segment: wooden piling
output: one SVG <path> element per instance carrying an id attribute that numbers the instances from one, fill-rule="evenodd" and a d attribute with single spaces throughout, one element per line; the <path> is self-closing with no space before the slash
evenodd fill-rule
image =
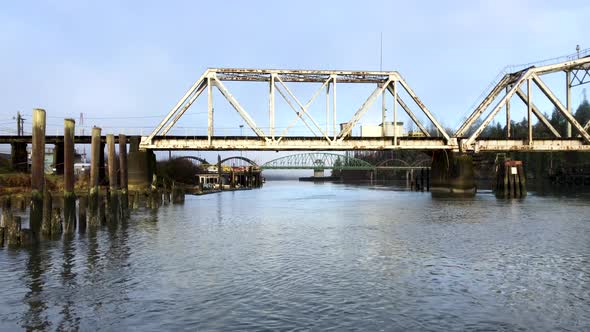
<path id="1" fill-rule="evenodd" d="M 85 195 L 81 195 L 78 200 L 79 210 L 78 216 L 79 226 L 78 228 L 80 233 L 84 233 L 86 229 L 87 225 L 87 215 L 88 201 L 88 197 Z"/>
<path id="2" fill-rule="evenodd" d="M 0 227 L 0 247 L 3 247 L 4 246 L 5 232 L 5 227 Z"/>
<path id="3" fill-rule="evenodd" d="M 119 220 L 120 212 L 120 204 L 118 178 L 117 172 L 119 166 L 116 159 L 115 148 L 115 142 L 113 134 L 108 134 L 106 138 L 107 143 L 108 159 L 109 188 L 110 192 L 109 203 L 109 216 L 108 216 L 111 221 L 116 222 Z"/>
<path id="4" fill-rule="evenodd" d="M 32 139 L 32 148 L 31 157 L 32 161 L 31 166 L 31 197 L 30 220 L 30 227 L 35 237 L 38 238 L 40 231 L 43 214 L 43 196 L 45 179 L 44 175 L 45 169 L 45 140 L 46 118 L 46 112 L 42 109 L 33 109 L 33 116 Z"/>
<path id="5" fill-rule="evenodd" d="M 51 234 L 51 224 L 52 202 L 52 197 L 50 193 L 46 190 L 45 189 L 44 196 L 43 205 L 42 218 L 41 233 L 45 236 L 47 236 Z"/>
<path id="6" fill-rule="evenodd" d="M 424 177 L 425 175 L 424 168 L 421 168 L 420 173 L 420 190 L 423 191 L 424 191 Z"/>
<path id="7" fill-rule="evenodd" d="M 0 227 L 6 227 L 9 216 L 9 213 L 11 209 L 11 201 L 10 197 L 4 197 L 1 202 L 2 213 L 0 217 Z"/>
<path id="8" fill-rule="evenodd" d="M 20 244 L 21 222 L 21 218 L 18 216 L 14 216 L 11 214 L 7 224 L 6 231 L 6 242 L 7 246 L 17 246 Z"/>
<path id="9" fill-rule="evenodd" d="M 521 164 L 520 163 L 517 167 L 518 171 L 518 175 L 520 180 L 521 190 L 521 197 L 523 197 L 527 196 L 526 181 L 526 176 L 524 172 L 524 166 Z"/>
<path id="10" fill-rule="evenodd" d="M 74 233 L 76 226 L 76 196 L 74 190 L 75 181 L 74 174 L 74 145 L 75 121 L 72 119 L 65 119 L 64 122 L 64 233 L 69 234 Z"/>
<path id="11" fill-rule="evenodd" d="M 99 213 L 100 202 L 99 177 L 100 166 L 101 128 L 95 127 L 92 128 L 91 147 L 91 163 L 89 191 L 88 210 L 88 226 L 95 227 L 100 224 Z"/>
<path id="12" fill-rule="evenodd" d="M 129 209 L 128 186 L 128 176 L 127 153 L 127 139 L 125 134 L 119 134 L 119 174 L 120 178 L 121 200 L 121 205 L 124 218 L 129 218 Z"/>
<path id="13" fill-rule="evenodd" d="M 29 229 L 21 229 L 19 237 L 20 246 L 27 246 L 32 245 L 35 241 L 32 231 Z"/>
<path id="14" fill-rule="evenodd" d="M 63 230 L 62 225 L 62 218 L 61 209 L 56 207 L 52 209 L 51 218 L 51 237 L 54 238 L 58 237 L 62 234 Z"/>

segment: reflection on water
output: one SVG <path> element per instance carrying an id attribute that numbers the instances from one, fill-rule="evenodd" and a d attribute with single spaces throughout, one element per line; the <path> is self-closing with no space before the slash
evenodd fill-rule
<path id="1" fill-rule="evenodd" d="M 587 212 L 590 195 L 533 194 L 523 200 L 498 200 L 486 189 L 473 198 L 433 198 L 430 194 L 395 190 L 383 185 L 362 186 L 284 182 L 267 184 L 263 189 L 187 198 L 185 206 L 164 206 L 158 212 L 146 211 L 134 215 L 128 222 L 56 241 L 48 241 L 29 249 L 0 249 L 0 330 L 28 329 L 33 330 L 118 330 L 122 329 L 161 330 L 189 329 L 194 330 L 354 329 L 371 330 L 518 330 L 590 330 L 590 219 Z"/>

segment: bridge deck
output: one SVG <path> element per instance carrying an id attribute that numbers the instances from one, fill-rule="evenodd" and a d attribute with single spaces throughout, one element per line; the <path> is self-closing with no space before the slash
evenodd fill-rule
<path id="1" fill-rule="evenodd" d="M 450 149 L 454 148 L 446 144 L 443 138 L 418 138 L 412 137 L 398 138 L 398 145 L 393 145 L 394 137 L 377 137 L 373 138 L 351 137 L 341 141 L 329 141 L 321 137 L 285 137 L 280 140 L 266 140 L 256 137 L 240 137 L 236 136 L 222 137 L 212 137 L 210 142 L 206 136 L 181 137 L 177 136 L 168 136 L 166 137 L 154 137 L 151 144 L 146 144 L 145 140 L 140 144 L 141 148 L 157 150 L 229 150 L 278 151 L 338 151 L 361 150 L 387 150 L 396 149 L 429 150 Z"/>
<path id="2" fill-rule="evenodd" d="M 219 137 L 212 137 L 210 142 L 206 136 L 168 136 L 166 137 L 154 137 L 151 144 L 146 144 L 144 140 L 140 147 L 145 149 L 162 150 L 222 150 L 267 151 L 339 151 L 362 150 L 372 151 L 379 150 L 449 150 L 460 151 L 460 146 L 459 142 L 465 138 L 451 139 L 448 144 L 443 138 L 421 137 L 398 137 L 396 146 L 393 137 L 377 137 L 373 138 L 351 137 L 341 141 L 329 141 L 324 138 L 316 137 L 286 137 L 279 141 L 266 140 L 256 137 L 241 137 L 237 136 Z M 531 144 L 525 139 L 505 139 L 501 140 L 480 138 L 468 151 L 474 152 L 515 151 L 529 151 L 533 152 L 556 151 L 590 151 L 590 145 L 586 144 L 581 138 L 545 139 L 535 139 Z"/>

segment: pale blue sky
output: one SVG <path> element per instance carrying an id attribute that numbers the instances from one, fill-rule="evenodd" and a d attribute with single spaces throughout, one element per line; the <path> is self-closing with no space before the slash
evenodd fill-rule
<path id="1" fill-rule="evenodd" d="M 379 35 L 383 31 L 383 70 L 398 70 L 431 110 L 446 126 L 454 128 L 481 92 L 504 65 L 530 62 L 574 52 L 576 44 L 589 48 L 587 16 L 590 12 L 590 1 L 580 1 L 369 1 L 62 1 L 12 1 L 3 3 L 0 13 L 0 128 L 13 127 L 6 124 L 18 110 L 28 115 L 34 107 L 47 108 L 49 128 L 62 126 L 60 118 L 86 116 L 86 125 L 96 124 L 114 132 L 127 127 L 154 127 L 159 120 L 156 116 L 166 113 L 207 67 L 230 67 L 379 70 Z M 138 116 L 154 116 L 143 119 L 97 119 L 103 117 Z M 574 103 L 580 96 L 574 92 Z"/>

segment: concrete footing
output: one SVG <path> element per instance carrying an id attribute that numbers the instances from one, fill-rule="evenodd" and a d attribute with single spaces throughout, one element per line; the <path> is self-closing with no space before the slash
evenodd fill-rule
<path id="1" fill-rule="evenodd" d="M 433 159 L 431 169 L 431 189 L 432 194 L 454 195 L 465 196 L 473 196 L 476 192 L 476 187 L 474 177 L 474 173 L 472 157 L 469 155 L 444 151 L 437 151 L 433 153 Z"/>

